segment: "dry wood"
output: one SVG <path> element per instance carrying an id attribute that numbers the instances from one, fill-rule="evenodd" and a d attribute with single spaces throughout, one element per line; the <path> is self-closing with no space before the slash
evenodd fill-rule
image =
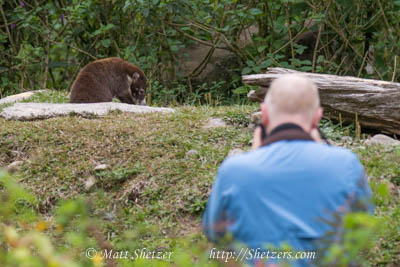
<path id="1" fill-rule="evenodd" d="M 325 117 L 337 120 L 340 118 L 345 122 L 351 122 L 355 121 L 356 114 L 358 114 L 358 121 L 362 127 L 375 129 L 379 131 L 394 134 L 400 134 L 400 83 L 395 83 L 384 81 L 357 78 L 323 74 L 307 73 L 281 68 L 272 68 L 265 74 L 260 74 L 243 76 L 243 82 L 250 85 L 257 85 L 261 87 L 257 90 L 250 92 L 248 96 L 250 100 L 260 102 L 263 100 L 271 81 L 285 74 L 291 74 L 295 73 L 303 75 L 313 80 L 318 86 Z"/>

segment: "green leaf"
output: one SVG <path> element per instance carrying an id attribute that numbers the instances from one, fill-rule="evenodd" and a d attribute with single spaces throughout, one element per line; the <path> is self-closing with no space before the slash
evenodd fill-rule
<path id="1" fill-rule="evenodd" d="M 213 8 L 215 12 L 218 8 L 218 0 L 214 0 L 214 7 Z"/>
<path id="2" fill-rule="evenodd" d="M 147 17 L 149 16 L 150 10 L 148 8 L 144 8 L 142 13 L 144 17 L 148 18 Z"/>
<path id="3" fill-rule="evenodd" d="M 247 60 L 246 63 L 247 65 L 252 67 L 255 66 L 255 62 L 251 60 Z"/>
<path id="4" fill-rule="evenodd" d="M 234 94 L 239 95 L 247 94 L 248 92 L 248 88 L 246 86 L 242 86 L 240 87 L 239 87 L 232 91 Z"/>
<path id="5" fill-rule="evenodd" d="M 246 67 L 242 70 L 242 74 L 246 75 L 247 74 L 248 74 L 252 72 L 252 69 L 248 67 Z"/>
<path id="6" fill-rule="evenodd" d="M 101 40 L 100 42 L 102 46 L 106 48 L 110 47 L 110 46 L 112 42 L 112 40 L 108 39 L 104 39 L 106 40 Z"/>
<path id="7" fill-rule="evenodd" d="M 178 52 L 179 51 L 179 47 L 176 45 L 171 45 L 170 48 L 172 52 Z"/>
<path id="8" fill-rule="evenodd" d="M 226 25 L 222 30 L 222 31 L 226 32 L 230 29 L 230 25 Z"/>
<path id="9" fill-rule="evenodd" d="M 266 45 L 264 45 L 259 47 L 258 46 L 257 51 L 261 53 L 262 52 L 269 46 Z"/>
<path id="10" fill-rule="evenodd" d="M 107 31 L 115 27 L 115 25 L 111 23 L 107 24 L 105 27 L 104 25 L 104 29 L 102 30 Z"/>
<path id="11" fill-rule="evenodd" d="M 274 62 L 272 59 L 268 59 L 266 60 L 265 60 L 262 62 L 261 63 L 259 66 L 261 69 L 267 68 L 271 66 L 273 66 Z"/>
<path id="12" fill-rule="evenodd" d="M 251 15 L 257 16 L 263 14 L 262 10 L 261 10 L 257 8 L 251 8 L 249 11 Z"/>
<path id="13" fill-rule="evenodd" d="M 310 66 L 302 66 L 299 70 L 301 71 L 308 72 L 312 70 L 312 67 Z"/>
<path id="14" fill-rule="evenodd" d="M 375 193 L 380 197 L 383 199 L 385 199 L 390 195 L 389 192 L 389 191 L 387 186 L 388 185 L 383 183 L 379 185 L 376 192 Z"/>
<path id="15" fill-rule="evenodd" d="M 132 4 L 132 2 L 130 0 L 126 0 L 125 3 L 125 4 L 122 10 L 124 11 L 122 12 L 126 12 L 126 11 Z"/>
<path id="16" fill-rule="evenodd" d="M 303 53 L 307 47 L 302 45 L 295 44 L 294 46 L 295 48 L 295 52 L 300 55 L 303 54 Z"/>

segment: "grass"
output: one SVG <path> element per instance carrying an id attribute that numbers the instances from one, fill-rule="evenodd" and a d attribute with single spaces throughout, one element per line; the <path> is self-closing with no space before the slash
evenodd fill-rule
<path id="1" fill-rule="evenodd" d="M 26 102 L 45 103 L 65 103 L 69 102 L 68 92 L 66 91 L 51 90 L 47 90 L 42 92 L 36 93 L 32 96 L 20 102 Z"/>
<path id="2" fill-rule="evenodd" d="M 15 175 L 16 179 L 39 199 L 36 209 L 51 221 L 54 215 L 54 208 L 63 200 L 85 197 L 92 205 L 92 216 L 102 219 L 102 232 L 111 234 L 115 243 L 122 242 L 122 233 L 132 228 L 139 228 L 140 246 L 147 247 L 169 246 L 174 237 L 196 236 L 194 240 L 204 240 L 200 228 L 201 217 L 218 167 L 232 148 L 248 150 L 253 134 L 247 127 L 250 115 L 258 109 L 258 105 L 211 107 L 206 106 L 196 107 L 186 106 L 177 108 L 175 114 L 130 114 L 115 112 L 104 117 L 89 119 L 73 116 L 31 122 L 9 121 L 0 118 L 0 167 L 18 160 L 24 161 L 22 167 Z M 361 143 L 344 144 L 358 154 L 369 175 L 377 207 L 375 215 L 385 221 L 385 229 L 375 247 L 364 253 L 372 265 L 398 266 L 400 262 L 400 211 L 399 200 L 400 172 L 400 148 L 366 147 Z M 325 120 L 322 126 L 329 137 L 338 141 L 343 134 L 355 134 L 348 128 L 338 127 Z M 40 94 L 29 100 L 39 102 L 66 102 L 66 93 L 52 91 L 50 95 Z M 203 129 L 210 116 L 224 119 L 228 126 L 224 128 Z M 84 187 L 89 178 L 97 182 L 90 190 Z M 99 171 L 94 169 L 100 164 L 106 164 L 109 168 Z M 389 189 L 381 184 L 390 184 Z M 191 150 L 198 152 L 187 154 Z"/>
<path id="3" fill-rule="evenodd" d="M 175 114 L 164 115 L 156 114 L 135 115 L 129 114 L 113 114 L 102 118 L 90 120 L 75 116 L 30 122 L 7 121 L 0 118 L 0 165 L 5 166 L 16 160 L 24 160 L 21 170 L 17 175 L 20 182 L 40 199 L 42 212 L 50 212 L 51 208 L 61 198 L 68 199 L 83 195 L 96 202 L 105 197 L 110 200 L 105 207 L 97 209 L 96 213 L 101 214 L 114 205 L 118 205 L 120 213 L 125 209 L 138 211 L 146 222 L 157 225 L 172 235 L 177 235 L 181 232 L 186 232 L 198 227 L 197 223 L 180 224 L 180 220 L 194 216 L 197 222 L 206 202 L 209 189 L 213 181 L 218 166 L 232 148 L 248 149 L 252 134 L 248 129 L 236 127 L 235 118 L 232 113 L 249 114 L 255 110 L 255 105 L 229 108 L 185 107 L 179 108 Z M 233 118 L 227 128 L 201 129 L 210 117 L 228 117 Z M 92 176 L 98 181 L 91 192 L 86 192 L 84 186 L 86 180 Z M 102 171 L 94 171 L 98 164 L 107 164 L 109 169 Z M 196 150 L 198 154 L 190 155 L 185 154 L 190 150 Z"/>

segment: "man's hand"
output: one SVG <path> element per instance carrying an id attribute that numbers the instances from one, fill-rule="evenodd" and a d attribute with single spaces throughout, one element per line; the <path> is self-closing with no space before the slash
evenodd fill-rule
<path id="1" fill-rule="evenodd" d="M 262 143 L 262 130 L 260 126 L 258 126 L 254 131 L 254 133 L 252 145 L 252 150 L 254 150 L 260 147 L 261 147 Z"/>
<path id="2" fill-rule="evenodd" d="M 311 128 L 310 134 L 311 138 L 315 140 L 314 141 L 318 142 L 319 143 L 325 143 L 325 142 L 322 138 L 318 129 L 317 128 L 313 128 L 312 130 Z"/>

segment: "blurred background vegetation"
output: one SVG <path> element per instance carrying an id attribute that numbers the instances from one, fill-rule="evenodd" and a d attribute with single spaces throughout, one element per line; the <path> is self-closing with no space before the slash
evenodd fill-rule
<path id="1" fill-rule="evenodd" d="M 399 81 L 396 71 L 398 67 L 397 58 L 400 47 L 400 0 L 327 0 L 146 0 L 31 0 L 27 1 L 11 0 L 0 0 L 0 77 L 1 97 L 29 89 L 52 88 L 59 90 L 68 90 L 81 67 L 93 60 L 113 56 L 121 57 L 142 68 L 149 79 L 149 102 L 160 105 L 187 104 L 226 104 L 244 101 L 248 88 L 242 85 L 240 75 L 266 71 L 268 67 L 277 66 L 307 71 L 364 77 L 394 81 Z"/>

